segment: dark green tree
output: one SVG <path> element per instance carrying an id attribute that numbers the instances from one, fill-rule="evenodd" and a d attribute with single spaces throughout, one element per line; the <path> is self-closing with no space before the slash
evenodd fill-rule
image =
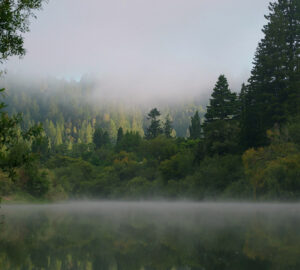
<path id="1" fill-rule="evenodd" d="M 248 147 L 266 145 L 268 142 L 266 134 L 266 130 L 272 128 L 275 123 L 280 124 L 285 122 L 289 116 L 300 114 L 300 19 L 300 0 L 280 0 L 269 5 L 270 14 L 265 16 L 268 22 L 263 29 L 264 37 L 259 44 L 254 59 L 254 64 L 248 84 L 247 88 L 245 117 L 243 119 L 243 126 L 244 130 L 243 135 L 243 139 L 246 143 Z"/>
<path id="2" fill-rule="evenodd" d="M 117 134 L 117 145 L 120 143 L 123 137 L 123 128 L 121 127 L 119 127 Z"/>
<path id="3" fill-rule="evenodd" d="M 207 112 L 205 115 L 205 124 L 212 122 L 216 120 L 225 120 L 234 118 L 236 116 L 237 112 L 236 94 L 231 92 L 226 78 L 224 75 L 220 75 L 214 89 L 213 90 L 212 97 L 210 100 L 210 105 L 207 106 Z"/>
<path id="4" fill-rule="evenodd" d="M 93 142 L 95 145 L 96 149 L 99 149 L 104 146 L 109 144 L 110 142 L 109 136 L 107 131 L 105 131 L 101 128 L 96 128 L 94 133 L 93 136 Z"/>
<path id="5" fill-rule="evenodd" d="M 46 136 L 40 136 L 34 140 L 31 147 L 32 152 L 38 154 L 39 157 L 41 161 L 46 161 L 47 158 L 49 158 L 50 151 L 49 144 L 50 146 L 49 138 Z"/>
<path id="6" fill-rule="evenodd" d="M 10 56 L 16 55 L 21 56 L 25 54 L 25 50 L 23 46 L 23 38 L 22 33 L 29 31 L 29 18 L 34 16 L 33 11 L 41 8 L 43 0 L 4 0 L 0 2 L 0 63 L 3 63 Z M 19 153 L 17 159 L 13 159 L 11 158 L 19 147 L 20 143 L 22 140 L 29 143 L 35 138 L 40 136 L 42 129 L 40 125 L 34 126 L 30 129 L 24 130 L 19 134 L 17 126 L 18 127 L 22 119 L 20 115 L 9 116 L 7 112 L 3 109 L 7 106 L 5 104 L 1 99 L 0 104 L 0 167 L 3 171 L 7 171 L 12 178 L 15 174 L 14 169 L 31 160 L 31 155 L 30 151 L 23 151 L 23 154 Z M 4 89 L 0 89 L 0 94 L 2 98 L 3 96 Z M 0 76 L 2 75 L 0 71 Z"/>
<path id="7" fill-rule="evenodd" d="M 34 11 L 41 9 L 44 0 L 2 0 L 0 3 L 0 63 L 4 62 L 9 57 L 15 55 L 19 56 L 23 56 L 26 52 L 23 46 L 23 34 L 29 31 L 29 22 L 30 17 L 35 17 Z"/>
<path id="8" fill-rule="evenodd" d="M 240 133 L 240 129 L 237 121 L 232 121 L 216 120 L 205 127 L 205 138 L 204 142 L 205 150 L 205 154 L 212 156 L 217 155 L 235 154 L 239 153 L 240 149 L 239 140 Z"/>
<path id="9" fill-rule="evenodd" d="M 172 123 L 172 122 L 169 115 L 167 115 L 165 119 L 163 130 L 164 134 L 167 138 L 171 138 L 172 137 L 171 135 L 173 130 Z"/>
<path id="10" fill-rule="evenodd" d="M 140 146 L 142 139 L 141 135 L 137 132 L 133 131 L 127 131 L 122 137 L 122 138 L 118 143 L 116 146 L 116 150 L 119 151 L 133 152 L 138 150 L 139 145 Z"/>
<path id="11" fill-rule="evenodd" d="M 160 116 L 160 112 L 159 112 L 156 107 L 149 112 L 147 119 L 151 121 L 150 124 L 150 126 L 146 129 L 146 133 L 145 135 L 146 139 L 153 139 L 157 137 L 159 135 L 163 133 L 163 131 L 161 127 L 160 120 L 157 118 Z"/>
<path id="12" fill-rule="evenodd" d="M 195 115 L 191 117 L 191 125 L 189 126 L 190 138 L 191 139 L 195 140 L 196 139 L 200 139 L 201 137 L 201 125 L 199 113 L 200 112 L 196 111 Z"/>
<path id="13" fill-rule="evenodd" d="M 0 169 L 8 173 L 12 179 L 15 175 L 15 168 L 22 166 L 25 163 L 30 162 L 33 158 L 32 153 L 27 146 L 29 143 L 29 145 L 40 137 L 42 130 L 42 125 L 35 125 L 28 129 L 20 130 L 20 126 L 22 119 L 20 114 L 9 116 L 5 109 L 6 105 L 0 99 Z M 4 89 L 0 89 L 0 94 L 2 98 Z"/>

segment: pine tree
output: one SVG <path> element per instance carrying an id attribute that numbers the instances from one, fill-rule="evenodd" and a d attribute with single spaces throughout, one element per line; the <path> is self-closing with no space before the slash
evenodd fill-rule
<path id="1" fill-rule="evenodd" d="M 163 130 L 164 134 L 167 138 L 171 138 L 173 136 L 171 136 L 173 128 L 172 126 L 172 122 L 169 115 L 167 115 L 165 119 Z"/>
<path id="2" fill-rule="evenodd" d="M 205 124 L 212 122 L 216 120 L 225 120 L 230 119 L 235 117 L 237 113 L 236 98 L 236 94 L 231 92 L 226 78 L 224 75 L 220 75 L 214 89 L 213 90 L 212 97 L 210 100 L 210 104 L 207 108 L 207 112 L 205 115 Z"/>
<path id="3" fill-rule="evenodd" d="M 93 142 L 95 145 L 96 149 L 99 149 L 104 146 L 109 144 L 110 142 L 109 135 L 107 131 L 103 131 L 103 129 L 101 128 L 96 128 L 93 137 Z"/>
<path id="4" fill-rule="evenodd" d="M 189 126 L 190 138 L 191 139 L 200 139 L 201 137 L 201 126 L 200 117 L 198 111 L 196 111 L 195 115 L 191 117 L 191 125 Z"/>
<path id="5" fill-rule="evenodd" d="M 155 138 L 159 135 L 162 134 L 163 131 L 160 125 L 160 120 L 157 118 L 160 116 L 160 112 L 159 112 L 156 107 L 149 112 L 147 119 L 148 117 L 148 120 L 151 120 L 150 126 L 147 128 L 146 133 L 146 137 L 147 139 L 151 139 Z"/>
<path id="6" fill-rule="evenodd" d="M 117 145 L 120 143 L 123 137 L 123 128 L 121 127 L 119 127 L 117 134 Z"/>
<path id="7" fill-rule="evenodd" d="M 249 81 L 248 90 L 246 96 L 246 102 L 247 106 L 245 110 L 243 139 L 246 143 L 248 147 L 263 145 L 267 143 L 266 134 L 266 130 L 273 127 L 275 123 L 279 124 L 284 123 L 289 116 L 295 115 L 300 113 L 300 18 L 300 0 L 278 0 L 278 2 L 270 3 L 269 9 L 270 13 L 266 18 L 268 22 L 263 29 L 264 37 L 259 44 L 254 59 L 254 64 Z"/>

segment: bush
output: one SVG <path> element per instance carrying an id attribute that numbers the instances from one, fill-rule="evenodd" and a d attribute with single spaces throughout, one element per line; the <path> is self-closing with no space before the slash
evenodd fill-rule
<path id="1" fill-rule="evenodd" d="M 39 171 L 39 170 L 36 164 L 27 164 L 24 170 L 24 174 L 27 179 L 26 184 L 26 188 L 28 192 L 32 195 L 36 197 L 43 197 L 48 191 L 50 187 L 50 182 L 48 178 L 47 173 L 44 171 Z"/>

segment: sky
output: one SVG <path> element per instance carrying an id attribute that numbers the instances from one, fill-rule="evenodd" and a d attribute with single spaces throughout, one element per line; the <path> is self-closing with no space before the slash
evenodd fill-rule
<path id="1" fill-rule="evenodd" d="M 225 74 L 233 91 L 239 91 L 241 83 L 248 79 L 252 66 L 252 61 L 258 42 L 263 36 L 261 30 L 266 21 L 263 15 L 268 13 L 268 0 L 50 0 L 37 15 L 37 19 L 32 21 L 29 33 L 25 34 L 25 46 L 27 53 L 22 59 L 12 58 L 4 65 L 9 73 L 21 73 L 27 76 L 51 76 L 78 80 L 87 73 L 98 80 L 98 88 L 113 96 L 121 95 L 128 98 L 176 96 L 180 98 L 188 95 L 206 93 L 212 90 L 219 75 Z"/>

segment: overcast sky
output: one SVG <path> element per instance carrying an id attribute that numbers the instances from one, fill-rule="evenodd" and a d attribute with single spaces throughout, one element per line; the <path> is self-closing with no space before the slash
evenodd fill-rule
<path id="1" fill-rule="evenodd" d="M 248 78 L 252 65 L 252 60 L 258 43 L 262 36 L 261 30 L 266 21 L 263 15 L 268 13 L 268 0 L 50 0 L 41 12 L 37 13 L 38 19 L 31 22 L 31 33 L 26 34 L 25 45 L 27 53 L 23 59 L 11 58 L 6 64 L 7 72 L 16 72 L 29 73 L 33 75 L 47 75 L 69 78 L 78 79 L 84 74 L 92 74 L 98 77 L 102 87 L 106 88 L 110 91 L 120 91 L 124 93 L 138 93 L 142 95 L 147 92 L 152 92 L 158 95 L 167 95 L 171 93 L 185 95 L 189 92 L 203 92 L 212 88 L 219 74 L 224 73 L 228 78 L 233 90 L 238 90 L 240 84 Z"/>

